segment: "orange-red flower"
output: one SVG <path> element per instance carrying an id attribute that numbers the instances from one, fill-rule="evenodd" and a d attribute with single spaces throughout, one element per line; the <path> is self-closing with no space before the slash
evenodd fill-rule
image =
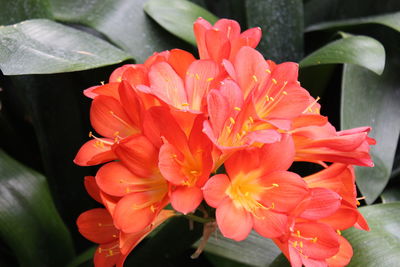
<path id="1" fill-rule="evenodd" d="M 277 237 L 286 233 L 289 227 L 287 214 L 296 207 L 299 201 L 303 200 L 308 193 L 308 189 L 304 181 L 297 174 L 286 171 L 293 161 L 294 151 L 293 143 L 289 137 L 285 136 L 281 142 L 240 151 L 232 155 L 225 163 L 227 175 L 219 174 L 210 178 L 203 189 L 205 199 L 209 205 L 216 208 L 216 217 L 217 223 L 223 235 L 236 240 L 242 240 L 246 238 L 252 228 L 265 237 Z M 281 149 L 286 152 L 281 154 Z"/>

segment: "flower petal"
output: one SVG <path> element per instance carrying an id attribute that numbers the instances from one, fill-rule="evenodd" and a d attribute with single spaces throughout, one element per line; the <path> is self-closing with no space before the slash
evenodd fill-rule
<path id="1" fill-rule="evenodd" d="M 227 175 L 223 174 L 219 174 L 212 176 L 206 183 L 202 189 L 203 190 L 204 198 L 209 205 L 214 208 L 218 207 L 227 196 L 225 192 L 229 185 L 230 185 L 230 181 Z"/>
<path id="2" fill-rule="evenodd" d="M 84 178 L 84 185 L 86 190 L 91 197 L 98 202 L 102 204 L 103 203 L 100 194 L 100 190 L 96 182 L 95 177 L 91 176 L 87 176 L 85 177 Z"/>
<path id="3" fill-rule="evenodd" d="M 343 236 L 339 236 L 339 240 L 340 246 L 339 251 L 336 255 L 332 257 L 327 259 L 326 261 L 329 267 L 340 267 L 347 266 L 349 263 L 353 255 L 353 250 L 351 245 Z"/>
<path id="4" fill-rule="evenodd" d="M 77 222 L 79 232 L 86 238 L 91 241 L 99 244 L 111 242 L 118 238 L 118 231 L 113 224 L 113 220 L 111 216 L 106 209 L 100 208 L 89 210 L 83 213 L 78 217 Z"/>
<path id="5" fill-rule="evenodd" d="M 238 241 L 244 240 L 249 234 L 253 226 L 253 220 L 252 215 L 240 206 L 236 206 L 230 198 L 226 198 L 216 209 L 216 218 L 218 226 L 224 236 Z"/>
<path id="6" fill-rule="evenodd" d="M 111 144 L 115 142 L 110 139 L 103 138 L 94 139 L 90 140 L 83 145 L 79 150 L 74 160 L 74 163 L 80 166 L 90 166 L 95 165 L 114 160 L 116 156 L 111 149 Z"/>
<path id="7" fill-rule="evenodd" d="M 172 207 L 177 211 L 182 213 L 185 214 L 195 211 L 203 199 L 203 193 L 201 189 L 195 186 L 191 187 L 185 186 L 179 186 L 171 192 L 170 199 Z"/>
<path id="8" fill-rule="evenodd" d="M 279 213 L 264 209 L 258 209 L 256 215 L 254 218 L 254 230 L 258 232 L 262 236 L 269 238 L 273 238 L 281 236 L 288 232 L 288 219 L 287 215 Z"/>
<path id="9" fill-rule="evenodd" d="M 311 198 L 307 206 L 305 211 L 300 214 L 300 217 L 305 219 L 312 220 L 316 220 L 324 218 L 329 216 L 336 212 L 339 208 L 341 204 L 341 198 L 338 194 L 331 190 L 323 188 L 310 188 Z"/>

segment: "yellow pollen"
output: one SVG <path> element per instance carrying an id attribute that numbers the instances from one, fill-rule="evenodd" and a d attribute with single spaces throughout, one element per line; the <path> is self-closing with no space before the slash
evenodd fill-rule
<path id="1" fill-rule="evenodd" d="M 235 110 L 240 111 L 241 111 L 241 108 L 239 107 L 234 107 Z"/>
<path id="2" fill-rule="evenodd" d="M 313 239 L 312 237 L 312 242 L 315 243 L 316 243 L 318 239 L 319 238 L 315 237 Z"/>
<path id="3" fill-rule="evenodd" d="M 253 120 L 252 116 L 249 116 L 249 119 L 251 123 L 254 123 L 254 118 Z"/>
<path id="4" fill-rule="evenodd" d="M 89 137 L 90 139 L 93 135 L 91 130 L 88 135 L 89 135 Z"/>
<path id="5" fill-rule="evenodd" d="M 245 196 L 249 196 L 249 192 L 245 192 L 244 196 L 245 194 Z"/>
<path id="6" fill-rule="evenodd" d="M 312 108 L 320 99 L 319 95 L 315 100 L 316 101 L 314 101 L 302 112 L 303 114 L 307 111 L 312 112 Z"/>
<path id="7" fill-rule="evenodd" d="M 256 76 L 257 75 L 252 75 L 253 80 L 256 82 L 258 82 L 258 80 Z"/>
<path id="8" fill-rule="evenodd" d="M 156 211 L 156 209 L 153 204 L 152 206 L 151 204 L 150 209 L 153 213 Z"/>
<path id="9" fill-rule="evenodd" d="M 277 187 L 279 187 L 279 184 L 273 183 L 272 186 Z"/>
<path id="10" fill-rule="evenodd" d="M 338 228 L 336 232 L 339 234 L 337 235 L 341 235 L 341 232 Z"/>
<path id="11" fill-rule="evenodd" d="M 215 79 L 212 77 L 209 78 L 208 77 L 206 81 L 209 82 Z"/>
<path id="12" fill-rule="evenodd" d="M 195 76 L 197 80 L 200 80 L 200 78 L 199 74 L 196 73 Z"/>
<path id="13" fill-rule="evenodd" d="M 189 103 L 183 103 L 181 104 L 184 108 L 185 107 L 189 106 Z"/>
<path id="14" fill-rule="evenodd" d="M 230 133 L 231 133 L 232 129 L 228 126 L 226 126 L 227 132 Z"/>
<path id="15" fill-rule="evenodd" d="M 274 98 L 272 97 L 269 98 L 271 99 L 269 100 L 274 101 Z"/>
<path id="16" fill-rule="evenodd" d="M 269 96 L 266 96 L 266 101 L 270 101 L 270 100 Z"/>
<path id="17" fill-rule="evenodd" d="M 282 94 L 287 95 L 289 94 L 285 91 L 283 91 Z"/>
<path id="18" fill-rule="evenodd" d="M 117 131 L 112 135 L 114 136 L 118 136 L 120 132 L 118 131 Z"/>
<path id="19" fill-rule="evenodd" d="M 270 69 L 266 69 L 265 71 L 270 74 L 271 74 L 271 73 Z"/>
<path id="20" fill-rule="evenodd" d="M 241 139 L 241 135 L 238 133 L 237 132 L 236 137 L 239 139 Z"/>
<path id="21" fill-rule="evenodd" d="M 275 84 L 277 84 L 277 80 L 273 78 L 272 77 L 272 82 Z"/>
<path id="22" fill-rule="evenodd" d="M 232 124 L 235 124 L 235 120 L 231 117 L 229 119 Z"/>
<path id="23" fill-rule="evenodd" d="M 297 237 L 301 237 L 300 231 L 298 230 L 296 231 Z"/>
<path id="24" fill-rule="evenodd" d="M 301 241 L 299 242 L 300 248 L 303 248 L 303 242 Z"/>
<path id="25" fill-rule="evenodd" d="M 292 245 L 295 249 L 296 248 L 298 244 L 297 240 L 296 242 L 295 240 Z"/>

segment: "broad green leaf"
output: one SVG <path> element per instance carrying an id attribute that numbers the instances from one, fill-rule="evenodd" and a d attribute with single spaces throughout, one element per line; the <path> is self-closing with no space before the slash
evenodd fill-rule
<path id="1" fill-rule="evenodd" d="M 354 19 L 335 21 L 316 24 L 310 26 L 306 28 L 306 32 L 340 28 L 356 26 L 368 24 L 380 24 L 386 26 L 400 32 L 400 12 L 395 12 L 397 13 L 388 14 L 377 16 L 365 17 Z"/>
<path id="2" fill-rule="evenodd" d="M 278 62 L 287 61 L 298 61 L 302 58 L 303 52 L 303 5 L 302 0 L 283 0 L 279 1 L 273 0 L 252 0 L 250 1 L 246 1 L 246 8 L 248 27 L 261 27 L 263 34 L 262 39 L 257 49 L 267 58 Z"/>
<path id="3" fill-rule="evenodd" d="M 148 17 L 143 10 L 143 4 L 148 0 L 50 0 L 52 5 L 52 10 L 56 19 L 63 22 L 74 23 L 80 24 L 91 27 L 103 34 L 112 42 L 127 52 L 140 64 L 155 52 L 159 52 L 177 47 L 182 48 L 185 43 L 174 37 L 159 26 Z"/>
<path id="4" fill-rule="evenodd" d="M 50 1 L 48 0 L 0 0 L 0 7 L 1 5 L 0 14 L 0 25 L 8 25 L 23 21 L 24 20 L 36 18 L 47 18 L 51 19 L 52 17 L 50 6 Z"/>
<path id="5" fill-rule="evenodd" d="M 305 67 L 326 64 L 333 64 L 346 63 L 358 65 L 368 69 L 378 74 L 382 74 L 385 63 L 385 50 L 381 43 L 371 37 L 363 36 L 353 36 L 347 37 L 347 34 L 346 37 L 342 39 L 334 41 L 315 51 L 300 61 L 300 67 Z"/>
<path id="6" fill-rule="evenodd" d="M 87 33 L 44 19 L 35 19 L 26 21 L 10 26 L 0 27 L 0 68 L 4 75 L 37 74 L 65 72 L 83 70 L 118 63 L 129 58 L 126 53 L 106 42 Z"/>
<path id="7" fill-rule="evenodd" d="M 400 67 L 400 62 L 398 61 L 399 53 L 392 54 L 389 49 L 384 73 L 380 76 L 364 68 L 353 65 L 345 65 L 343 72 L 342 83 L 341 126 L 342 129 L 346 129 L 363 126 L 372 126 L 372 130 L 370 136 L 376 139 L 378 145 L 372 146 L 371 151 L 375 166 L 374 168 L 370 168 L 362 167 L 356 168 L 357 180 L 357 184 L 362 193 L 366 198 L 367 203 L 370 204 L 379 196 L 385 187 L 389 179 L 392 167 L 400 131 L 400 78 L 397 71 Z"/>
<path id="8" fill-rule="evenodd" d="M 68 267 L 78 267 L 85 263 L 90 262 L 88 261 L 93 261 L 94 254 L 97 248 L 98 247 L 91 247 L 76 257 L 65 266 Z"/>
<path id="9" fill-rule="evenodd" d="M 400 189 L 398 185 L 397 186 L 393 186 L 385 189 L 383 193 L 381 194 L 381 198 L 383 203 L 400 202 Z"/>
<path id="10" fill-rule="evenodd" d="M 0 235 L 2 239 L 13 251 L 21 266 L 63 266 L 72 258 L 74 254 L 70 235 L 59 215 L 53 203 L 45 178 L 38 173 L 20 164 L 8 156 L 4 151 L 0 150 Z"/>
<path id="11" fill-rule="evenodd" d="M 213 24 L 218 20 L 218 18 L 205 9 L 195 4 L 185 0 L 151 0 L 145 3 L 144 8 L 145 12 L 164 28 L 171 33 L 191 44 L 196 45 L 196 42 L 193 31 L 193 24 L 197 18 L 201 17 Z"/>
<path id="12" fill-rule="evenodd" d="M 397 266 L 400 261 L 400 222 L 398 218 L 400 211 L 400 203 L 391 203 L 387 204 L 379 204 L 360 208 L 360 212 L 365 216 L 371 229 L 370 232 L 363 231 L 353 228 L 347 230 L 342 234 L 351 242 L 354 251 L 353 258 L 348 266 L 351 267 L 355 266 L 376 267 Z"/>
<path id="13" fill-rule="evenodd" d="M 392 12 L 400 10 L 400 1 L 396 0 L 384 0 L 382 1 L 370 0 L 311 0 L 305 3 L 304 11 L 305 13 L 305 20 L 306 26 L 320 22 L 337 20 L 363 17 Z"/>
<path id="14" fill-rule="evenodd" d="M 232 260 L 238 262 L 252 266 L 266 266 L 271 263 L 274 259 L 280 252 L 280 251 L 271 240 L 263 237 L 254 232 L 251 233 L 246 240 L 239 242 L 223 237 L 221 233 L 217 231 L 217 236 L 212 236 L 208 242 L 206 246 L 205 251 L 219 256 L 224 257 Z"/>
<path id="15" fill-rule="evenodd" d="M 270 267 L 289 267 L 291 266 L 289 262 L 282 252 L 281 254 L 279 254 L 269 266 Z"/>

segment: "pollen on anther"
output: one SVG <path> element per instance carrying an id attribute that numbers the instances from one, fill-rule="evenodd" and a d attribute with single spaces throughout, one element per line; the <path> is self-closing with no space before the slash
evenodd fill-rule
<path id="1" fill-rule="evenodd" d="M 341 232 L 338 228 L 337 231 L 336 231 L 338 235 L 341 235 Z"/>
<path id="2" fill-rule="evenodd" d="M 208 77 L 206 81 L 209 82 L 215 79 L 212 77 L 209 78 Z"/>
<path id="3" fill-rule="evenodd" d="M 258 82 L 257 76 L 256 75 L 252 75 L 253 80 L 256 82 Z"/>
<path id="4" fill-rule="evenodd" d="M 190 171 L 191 174 L 198 174 L 199 172 L 195 170 Z"/>
<path id="5" fill-rule="evenodd" d="M 312 237 L 312 242 L 315 243 L 316 243 L 318 239 L 319 238 L 315 237 L 313 239 Z"/>
<path id="6" fill-rule="evenodd" d="M 197 80 L 200 80 L 200 78 L 199 74 L 196 73 L 195 76 Z"/>
<path id="7" fill-rule="evenodd" d="M 273 183 L 272 186 L 275 187 L 279 187 L 279 184 Z"/>
<path id="8" fill-rule="evenodd" d="M 289 94 L 285 91 L 283 91 L 282 94 L 287 95 Z"/>
<path id="9" fill-rule="evenodd" d="M 273 78 L 272 77 L 272 82 L 275 84 L 277 84 L 277 80 Z"/>
<path id="10" fill-rule="evenodd" d="M 241 108 L 239 107 L 234 107 L 235 110 L 240 111 L 241 111 Z"/>
<path id="11" fill-rule="evenodd" d="M 89 135 L 89 137 L 90 139 L 93 135 L 91 130 L 88 135 Z"/>
<path id="12" fill-rule="evenodd" d="M 297 237 L 301 237 L 300 231 L 298 229 L 296 232 Z"/>
<path id="13" fill-rule="evenodd" d="M 229 119 L 232 124 L 235 124 L 235 120 L 231 117 Z"/>
<path id="14" fill-rule="evenodd" d="M 301 241 L 299 242 L 300 248 L 303 248 L 303 242 Z"/>
<path id="15" fill-rule="evenodd" d="M 270 74 L 271 74 L 271 70 L 270 69 L 266 69 L 265 71 Z"/>
<path id="16" fill-rule="evenodd" d="M 252 123 L 254 123 L 254 120 L 252 116 L 249 116 L 249 121 Z"/>
<path id="17" fill-rule="evenodd" d="M 151 204 L 150 209 L 153 213 L 156 211 L 156 209 L 153 204 L 152 206 Z"/>

